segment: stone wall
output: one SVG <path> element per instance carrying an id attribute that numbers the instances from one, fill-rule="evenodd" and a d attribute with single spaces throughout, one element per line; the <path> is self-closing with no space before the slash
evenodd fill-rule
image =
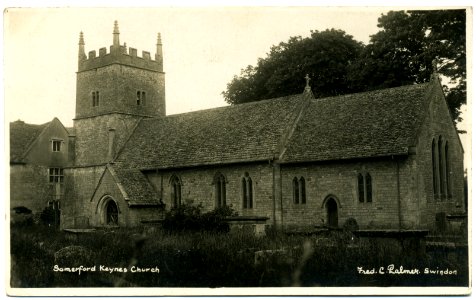
<path id="1" fill-rule="evenodd" d="M 171 194 L 172 193 L 170 181 L 174 175 L 181 179 L 182 187 L 182 203 L 193 201 L 194 204 L 202 204 L 205 211 L 213 210 L 216 206 L 215 190 L 214 179 L 216 174 L 220 173 L 224 175 L 226 179 L 226 203 L 241 215 L 248 216 L 263 216 L 271 218 L 268 222 L 272 222 L 273 210 L 273 175 L 272 166 L 266 163 L 260 164 L 241 164 L 224 166 L 208 167 L 200 167 L 188 169 L 163 171 L 146 173 L 147 177 L 166 205 L 168 211 L 173 205 Z M 253 208 L 243 208 L 243 199 L 242 180 L 246 172 L 251 177 L 253 188 Z"/>
<path id="2" fill-rule="evenodd" d="M 327 217 L 326 200 L 331 197 L 337 201 L 338 213 L 338 224 L 340 228 L 348 218 L 355 218 L 360 228 L 398 228 L 398 198 L 396 162 L 392 160 L 378 160 L 380 161 L 328 163 L 287 166 L 281 166 L 282 188 L 283 222 L 285 228 L 302 227 L 312 228 L 316 226 L 327 225 Z M 358 176 L 360 172 L 364 176 L 369 173 L 372 179 L 372 202 L 360 202 L 358 192 Z M 295 204 L 293 196 L 293 177 L 298 179 L 304 177 L 306 184 L 306 204 Z"/>
<path id="3" fill-rule="evenodd" d="M 441 90 L 438 86 L 434 86 L 433 90 L 428 95 L 431 100 L 428 113 L 425 121 L 420 129 L 420 134 L 416 149 L 416 159 L 418 166 L 417 183 L 421 188 L 419 189 L 420 193 L 417 198 L 420 199 L 421 222 L 430 229 L 436 227 L 436 214 L 443 212 L 446 214 L 460 214 L 465 211 L 464 202 L 464 180 L 463 149 L 457 133 Z M 440 136 L 444 142 L 448 141 L 449 151 L 448 161 L 450 172 L 450 195 L 437 196 L 433 191 L 432 145 L 433 138 L 437 141 Z"/>
<path id="4" fill-rule="evenodd" d="M 140 120 L 140 117 L 120 114 L 113 114 L 83 119 L 75 120 L 74 124 L 76 132 L 75 157 L 75 163 L 80 166 L 106 163 L 110 161 L 108 157 L 109 145 L 109 129 L 115 129 L 115 137 L 114 146 L 116 154 L 121 149 Z"/>
<path id="5" fill-rule="evenodd" d="M 47 205 L 48 201 L 53 200 L 53 186 L 48 184 L 48 168 L 40 166 L 19 164 L 10 165 L 10 208 L 14 208 L 20 206 L 26 207 L 34 213 L 40 213 Z"/>
<path id="6" fill-rule="evenodd" d="M 63 228 L 72 228 L 77 227 L 77 223 L 85 221 L 87 224 L 94 223 L 91 219 L 94 215 L 93 205 L 91 199 L 98 183 L 104 171 L 105 166 L 93 166 L 95 167 L 72 168 L 65 169 L 65 194 L 62 207 L 61 226 Z"/>
<path id="7" fill-rule="evenodd" d="M 165 78 L 164 73 L 118 64 L 113 64 L 90 70 L 77 73 L 76 100 L 76 119 L 81 118 L 114 112 L 152 116 L 165 116 Z M 146 98 L 142 105 L 137 105 L 137 91 L 146 92 Z M 99 92 L 99 105 L 93 107 L 92 92 Z"/>

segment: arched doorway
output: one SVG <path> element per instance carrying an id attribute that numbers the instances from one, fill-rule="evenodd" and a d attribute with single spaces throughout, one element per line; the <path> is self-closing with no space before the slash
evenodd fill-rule
<path id="1" fill-rule="evenodd" d="M 111 199 L 106 203 L 105 210 L 105 215 L 106 225 L 113 226 L 117 226 L 118 224 L 118 208 L 115 202 Z"/>
<path id="2" fill-rule="evenodd" d="M 333 198 L 329 198 L 326 202 L 327 220 L 327 225 L 330 227 L 338 227 L 338 206 L 336 200 Z"/>

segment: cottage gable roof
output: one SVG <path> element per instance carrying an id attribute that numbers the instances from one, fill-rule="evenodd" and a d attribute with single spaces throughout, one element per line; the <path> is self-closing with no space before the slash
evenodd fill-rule
<path id="1" fill-rule="evenodd" d="M 163 118 L 142 120 L 119 155 L 117 160 L 129 167 L 142 169 L 155 168 L 168 168 L 265 160 L 273 159 L 281 138 L 294 118 L 302 102 L 302 95 L 296 95 L 277 99 L 224 107 L 168 116 Z"/>
<path id="2" fill-rule="evenodd" d="M 18 120 L 10 123 L 10 162 L 15 163 L 22 163 L 27 150 L 30 146 L 35 140 L 51 122 L 39 125 L 25 123 L 25 122 Z"/>
<path id="3" fill-rule="evenodd" d="M 430 84 L 412 85 L 328 98 L 312 100 L 302 117 L 290 140 L 282 157 L 283 162 L 323 161 L 408 154 L 408 148 L 416 143 L 417 131 L 427 109 L 427 91 Z"/>
<path id="4" fill-rule="evenodd" d="M 282 163 L 335 160 L 408 154 L 408 148 L 416 144 L 417 132 L 428 108 L 427 94 L 431 83 L 420 84 L 327 98 L 306 100 L 305 94 L 219 108 L 169 116 L 157 119 L 142 120 L 116 160 L 129 168 L 147 169 L 187 167 L 205 165 L 278 159 Z"/>

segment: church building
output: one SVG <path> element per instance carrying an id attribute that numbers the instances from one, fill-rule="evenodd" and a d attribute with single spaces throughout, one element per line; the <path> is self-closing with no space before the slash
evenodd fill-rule
<path id="1" fill-rule="evenodd" d="M 74 128 L 66 132 L 68 143 L 68 163 L 62 167 L 61 228 L 131 227 L 159 221 L 167 210 L 185 203 L 201 204 L 206 212 L 228 204 L 242 217 L 267 219 L 266 225 L 277 229 L 312 228 L 319 226 L 341 227 L 348 222 L 356 222 L 360 229 L 435 229 L 437 217 L 464 214 L 464 191 L 463 148 L 452 120 L 438 76 L 434 73 L 430 82 L 348 95 L 316 99 L 309 86 L 309 77 L 300 94 L 267 100 L 166 116 L 165 83 L 161 38 L 159 33 L 154 57 L 144 50 L 140 57 L 135 49 L 121 45 L 117 21 L 114 25 L 112 46 L 86 54 L 84 36 L 80 33 Z M 43 179 L 46 185 L 49 179 L 46 173 Z"/>

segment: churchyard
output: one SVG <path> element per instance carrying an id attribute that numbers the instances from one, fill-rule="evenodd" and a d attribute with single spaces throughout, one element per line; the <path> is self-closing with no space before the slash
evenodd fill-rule
<path id="1" fill-rule="evenodd" d="M 433 242 L 431 247 L 422 240 L 387 238 L 357 237 L 349 232 L 341 231 L 307 234 L 290 234 L 267 232 L 267 236 L 257 236 L 250 231 L 237 230 L 228 232 L 192 231 L 175 232 L 152 226 L 125 229 L 121 228 L 100 229 L 86 233 L 74 234 L 58 230 L 51 226 L 24 222 L 11 225 L 11 286 L 24 288 L 43 287 L 246 287 L 381 286 L 468 286 L 468 258 L 467 247 L 461 247 L 449 240 L 441 244 Z"/>

